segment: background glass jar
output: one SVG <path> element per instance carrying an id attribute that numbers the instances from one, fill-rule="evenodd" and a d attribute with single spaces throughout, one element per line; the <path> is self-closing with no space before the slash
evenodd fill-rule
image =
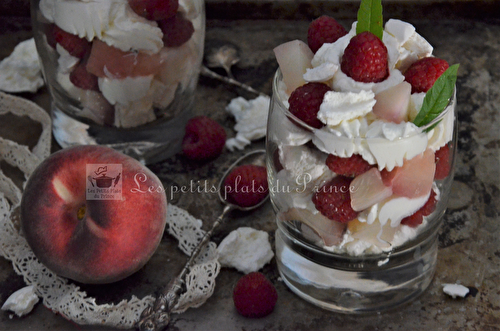
<path id="1" fill-rule="evenodd" d="M 437 236 L 446 208 L 453 176 L 453 165 L 457 139 L 456 135 L 455 96 L 439 117 L 424 127 L 418 128 L 412 124 L 402 123 L 404 135 L 388 138 L 381 127 L 396 125 L 372 117 L 342 128 L 312 128 L 290 113 L 281 74 L 278 69 L 273 82 L 273 95 L 269 113 L 267 143 L 267 165 L 271 201 L 276 213 L 278 229 L 276 233 L 276 257 L 280 273 L 287 285 L 299 296 L 325 309 L 348 313 L 378 311 L 394 307 L 415 297 L 425 290 L 431 282 L 436 267 L 437 255 Z M 312 197 L 342 176 L 329 169 L 326 160 L 329 154 L 343 154 L 347 158 L 352 153 L 361 155 L 374 166 L 364 173 L 348 179 L 343 185 L 334 188 L 350 195 L 350 206 L 356 209 L 356 216 L 345 222 L 332 220 L 319 211 L 321 202 Z M 396 182 L 391 182 L 390 176 L 410 163 L 407 159 L 428 161 L 412 165 L 422 170 L 427 163 L 432 174 L 426 179 L 429 189 L 423 194 L 410 190 L 409 195 L 396 189 Z M 412 170 L 403 175 L 411 182 L 423 183 L 419 176 L 428 176 Z M 433 166 L 440 157 L 443 164 Z M 371 128 L 370 139 L 365 135 Z M 354 196 L 363 198 L 354 201 Z"/>
<path id="2" fill-rule="evenodd" d="M 148 8 L 147 2 L 131 0 L 105 0 L 85 1 L 63 0 L 31 0 L 32 21 L 35 40 L 43 71 L 52 99 L 53 136 L 62 147 L 81 144 L 96 144 L 107 145 L 148 163 L 159 161 L 180 151 L 185 125 L 190 117 L 203 54 L 205 30 L 204 0 L 167 0 L 163 8 Z"/>

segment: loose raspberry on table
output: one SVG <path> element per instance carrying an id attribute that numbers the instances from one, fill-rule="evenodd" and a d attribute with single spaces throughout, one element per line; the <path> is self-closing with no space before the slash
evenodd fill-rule
<path id="1" fill-rule="evenodd" d="M 248 164 L 237 167 L 230 172 L 224 181 L 224 194 L 229 202 L 237 205 L 241 207 L 250 207 L 256 205 L 266 198 L 268 194 L 268 189 L 267 172 L 266 167 Z"/>
<path id="2" fill-rule="evenodd" d="M 348 33 L 346 29 L 339 23 L 333 18 L 325 15 L 323 15 L 316 19 L 311 22 L 308 29 L 308 35 L 307 39 L 309 48 L 315 53 L 325 43 L 333 43 L 343 36 Z"/>
<path id="3" fill-rule="evenodd" d="M 171 17 L 175 15 L 179 7 L 179 3 L 178 0 L 129 0 L 129 5 L 136 14 L 149 20 L 157 21 Z"/>
<path id="4" fill-rule="evenodd" d="M 350 183 L 352 182 L 353 178 L 342 176 L 336 176 L 320 188 L 317 191 L 313 196 L 312 200 L 317 210 L 323 215 L 331 220 L 343 223 L 346 223 L 354 219 L 358 216 L 358 212 L 354 211 L 351 206 L 350 187 Z"/>
<path id="5" fill-rule="evenodd" d="M 411 84 L 412 88 L 411 93 L 415 93 L 426 92 L 430 89 L 438 78 L 448 69 L 449 65 L 447 61 L 434 57 L 427 57 L 416 61 L 407 69 L 404 75 L 407 82 Z"/>
<path id="6" fill-rule="evenodd" d="M 233 301 L 237 311 L 243 316 L 253 318 L 260 318 L 268 315 L 273 311 L 278 298 L 277 292 L 273 284 L 260 272 L 252 272 L 240 278 L 233 291 Z"/>
<path id="7" fill-rule="evenodd" d="M 436 166 L 434 179 L 439 180 L 446 178 L 449 174 L 451 170 L 451 161 L 450 148 L 449 144 L 446 144 L 438 150 L 435 153 Z"/>
<path id="8" fill-rule="evenodd" d="M 317 118 L 317 114 L 323 101 L 324 96 L 327 92 L 332 90 L 329 86 L 323 83 L 314 82 L 310 83 L 307 83 L 299 87 L 292 92 L 289 98 L 289 111 L 298 118 L 313 128 L 321 128 L 324 124 Z"/>
<path id="9" fill-rule="evenodd" d="M 371 169 L 374 165 L 371 165 L 358 154 L 354 154 L 350 157 L 339 157 L 333 154 L 329 154 L 326 160 L 326 164 L 330 170 L 336 173 L 337 175 L 341 175 L 349 177 L 354 177 L 362 174 Z"/>
<path id="10" fill-rule="evenodd" d="M 205 116 L 197 116 L 189 120 L 185 129 L 185 134 L 182 143 L 183 154 L 189 159 L 197 161 L 202 161 L 216 158 L 221 154 L 225 144 L 226 138 L 226 134 L 224 129 L 217 121 Z"/>
<path id="11" fill-rule="evenodd" d="M 47 37 L 48 40 L 55 40 L 55 42 L 60 44 L 69 54 L 73 56 L 81 59 L 90 51 L 91 47 L 91 43 L 87 40 L 85 38 L 81 38 L 76 35 L 67 32 L 63 30 L 56 25 L 53 25 L 52 34 L 51 38 Z"/>
<path id="12" fill-rule="evenodd" d="M 164 45 L 167 47 L 177 47 L 182 45 L 189 40 L 194 32 L 194 27 L 191 21 L 187 20 L 181 13 L 177 13 L 176 15 L 170 18 L 162 20 L 158 22 L 160 28 L 164 34 L 163 39 Z"/>
<path id="13" fill-rule="evenodd" d="M 366 31 L 353 37 L 344 51 L 341 62 L 341 69 L 346 75 L 359 82 L 369 83 L 373 82 L 376 83 L 384 80 L 389 76 L 388 65 L 388 55 L 387 48 L 379 38 L 370 32 Z"/>
<path id="14" fill-rule="evenodd" d="M 437 201 L 436 198 L 436 194 L 432 189 L 429 198 L 425 204 L 417 211 L 413 214 L 409 216 L 402 219 L 401 224 L 406 225 L 412 227 L 416 227 L 423 222 L 423 217 L 431 214 L 435 209 Z"/>
<path id="15" fill-rule="evenodd" d="M 98 77 L 87 71 L 85 62 L 80 62 L 73 70 L 70 74 L 69 78 L 72 84 L 82 89 L 87 90 L 99 91 L 98 84 Z"/>

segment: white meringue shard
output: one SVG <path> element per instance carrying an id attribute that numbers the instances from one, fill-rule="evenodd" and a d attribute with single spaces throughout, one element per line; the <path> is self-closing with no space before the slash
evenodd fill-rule
<path id="1" fill-rule="evenodd" d="M 266 264 L 275 256 L 269 242 L 269 238 L 268 233 L 248 227 L 240 227 L 232 232 L 222 240 L 217 249 L 219 254 L 219 261 L 223 267 L 233 267 L 246 274 L 260 270 Z"/>

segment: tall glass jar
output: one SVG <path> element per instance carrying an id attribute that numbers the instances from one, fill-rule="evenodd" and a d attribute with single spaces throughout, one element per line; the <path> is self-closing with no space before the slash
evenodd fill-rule
<path id="1" fill-rule="evenodd" d="M 273 82 L 273 93 L 268 120 L 267 159 L 269 187 L 278 227 L 276 234 L 276 256 L 280 274 L 287 285 L 299 296 L 325 309 L 347 313 L 372 312 L 395 307 L 417 296 L 427 288 L 433 277 L 437 259 L 437 236 L 446 208 L 453 176 L 453 167 L 457 136 L 456 131 L 455 96 L 439 117 L 424 127 L 418 128 L 411 123 L 394 124 L 372 118 L 338 128 L 313 128 L 290 113 L 281 74 L 278 69 Z M 332 164 L 340 159 L 341 161 L 354 162 L 353 156 L 361 156 L 370 166 L 360 174 L 352 175 L 336 173 Z M 383 135 L 384 127 L 398 127 L 403 130 L 387 130 L 387 132 L 402 132 L 399 136 Z M 341 214 L 349 208 L 351 215 L 332 220 L 329 211 Z M 342 205 L 342 201 L 348 201 L 349 207 Z M 326 197 L 320 192 L 329 192 Z"/>
<path id="2" fill-rule="evenodd" d="M 204 0 L 168 0 L 163 2 L 131 0 L 31 0 L 32 23 L 37 50 L 41 60 L 44 76 L 52 98 L 53 133 L 56 140 L 62 147 L 83 144 L 96 144 L 107 145 L 148 163 L 157 161 L 170 156 L 180 151 L 185 125 L 190 117 L 203 54 L 205 30 L 205 17 Z"/>

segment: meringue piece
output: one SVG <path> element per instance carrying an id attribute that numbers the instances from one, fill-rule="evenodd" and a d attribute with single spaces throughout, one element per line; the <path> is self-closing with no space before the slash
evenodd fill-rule
<path id="1" fill-rule="evenodd" d="M 156 116 L 154 112 L 153 104 L 153 100 L 151 96 L 146 96 L 146 97 L 137 101 L 131 102 L 125 105 L 123 104 L 117 103 L 115 107 L 115 111 L 114 124 L 117 127 L 129 128 L 138 126 L 155 120 Z"/>
<path id="2" fill-rule="evenodd" d="M 236 230 L 232 231 L 228 236 L 224 238 L 217 248 L 219 255 L 219 261 L 223 267 L 233 267 L 246 274 L 260 270 L 266 264 L 273 258 L 274 254 L 270 245 L 268 233 L 248 227 L 241 227 Z"/>
<path id="3" fill-rule="evenodd" d="M 65 74 L 69 74 L 79 62 L 81 60 L 78 58 L 73 56 L 65 49 L 59 44 L 56 44 L 56 50 L 59 55 L 58 62 L 58 72 Z"/>
<path id="4" fill-rule="evenodd" d="M 226 147 L 234 152 L 234 148 L 242 149 L 252 141 L 265 137 L 267 130 L 267 123 L 270 100 L 269 96 L 260 96 L 252 100 L 247 100 L 241 97 L 237 97 L 230 102 L 226 108 L 226 111 L 233 115 L 237 123 L 234 128 L 236 130 L 237 134 L 235 138 L 231 138 L 226 141 Z"/>
<path id="5" fill-rule="evenodd" d="M 20 317 L 27 314 L 31 312 L 36 303 L 38 303 L 39 299 L 35 292 L 34 284 L 20 289 L 15 292 L 7 298 L 1 309 L 13 311 L 16 315 Z"/>
<path id="6" fill-rule="evenodd" d="M 402 219 L 406 217 L 411 215 L 421 208 L 427 201 L 429 197 L 430 193 L 429 194 L 415 198 L 409 199 L 411 198 L 393 196 L 384 202 L 380 203 L 379 207 L 378 219 L 380 224 L 384 225 L 389 222 L 390 222 L 391 227 L 397 227 L 400 223 Z"/>
<path id="7" fill-rule="evenodd" d="M 0 62 L 0 90 L 13 93 L 20 92 L 36 92 L 40 87 L 44 85 L 44 81 L 42 75 L 41 68 L 33 37 L 20 43 L 16 46 L 11 54 Z"/>
<path id="8" fill-rule="evenodd" d="M 328 91 L 325 95 L 317 115 L 318 119 L 328 126 L 335 126 L 341 123 L 342 121 L 351 120 L 365 115 L 371 111 L 376 102 L 374 93 L 370 91 L 361 91 L 358 93 Z"/>
<path id="9" fill-rule="evenodd" d="M 121 79 L 113 79 L 106 77 L 98 79 L 99 87 L 103 94 L 110 104 L 114 105 L 118 103 L 124 105 L 140 100 L 147 96 L 150 90 L 154 75 L 147 75 L 149 76 L 128 77 Z"/>
<path id="10" fill-rule="evenodd" d="M 443 292 L 448 295 L 455 299 L 455 298 L 460 297 L 464 298 L 469 292 L 469 288 L 459 284 L 443 284 Z"/>

